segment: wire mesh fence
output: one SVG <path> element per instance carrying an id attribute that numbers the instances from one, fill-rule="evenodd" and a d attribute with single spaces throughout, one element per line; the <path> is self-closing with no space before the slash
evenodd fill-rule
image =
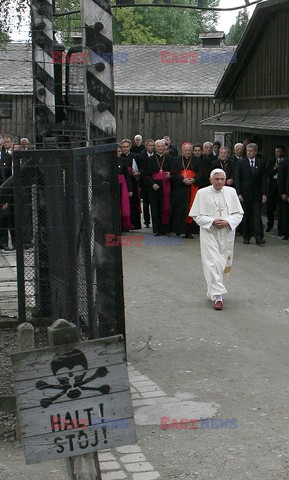
<path id="1" fill-rule="evenodd" d="M 0 203 L 8 200 L 10 220 L 4 226 L 16 248 L 19 321 L 29 320 L 65 318 L 76 323 L 86 338 L 97 338 L 121 333 L 125 335 L 124 318 L 123 285 L 121 246 L 111 248 L 106 246 L 106 234 L 120 234 L 119 198 L 115 153 L 115 145 L 109 144 L 87 148 L 39 150 L 13 152 L 13 175 L 0 188 Z"/>

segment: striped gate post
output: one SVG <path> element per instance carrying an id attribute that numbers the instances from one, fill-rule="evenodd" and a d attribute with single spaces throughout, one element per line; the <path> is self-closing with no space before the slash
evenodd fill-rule
<path id="1" fill-rule="evenodd" d="M 112 142 L 115 141 L 116 131 L 115 108 L 115 101 L 113 79 L 113 52 L 112 29 L 112 14 L 109 0 L 81 0 L 81 9 L 83 40 L 83 52 L 86 52 L 88 61 L 84 61 L 84 94 L 88 145 L 93 145 L 94 140 L 102 138 L 110 138 Z"/>
<path id="2" fill-rule="evenodd" d="M 34 104 L 34 110 L 36 142 L 42 142 L 42 138 L 48 134 L 51 127 L 55 125 L 55 94 L 53 53 L 53 0 L 31 0 L 32 40 L 33 76 Z"/>

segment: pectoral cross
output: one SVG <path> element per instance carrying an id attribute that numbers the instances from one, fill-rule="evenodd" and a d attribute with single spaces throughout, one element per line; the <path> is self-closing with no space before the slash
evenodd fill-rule
<path id="1" fill-rule="evenodd" d="M 184 178 L 187 178 L 187 174 L 185 170 L 184 174 Z"/>
<path id="2" fill-rule="evenodd" d="M 223 207 L 221 207 L 220 203 L 217 207 L 217 211 L 218 211 L 221 218 L 222 215 Z"/>

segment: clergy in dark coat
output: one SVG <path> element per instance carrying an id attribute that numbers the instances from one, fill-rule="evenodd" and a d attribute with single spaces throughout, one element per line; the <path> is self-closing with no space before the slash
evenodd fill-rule
<path id="1" fill-rule="evenodd" d="M 171 156 L 176 157 L 178 156 L 178 151 L 176 145 L 171 144 L 171 140 L 169 136 L 165 136 L 164 135 L 163 140 L 168 147 L 168 152 Z"/>
<path id="2" fill-rule="evenodd" d="M 143 216 L 144 220 L 145 228 L 149 228 L 151 220 L 150 217 L 150 208 L 149 195 L 146 183 L 144 180 L 144 176 L 141 176 L 140 180 L 141 192 L 141 197 L 143 201 Z M 141 160 L 142 158 L 143 167 L 143 171 L 145 171 L 146 166 L 148 158 L 154 154 L 154 140 L 150 139 L 147 139 L 145 143 L 145 150 L 143 150 L 140 154 Z"/>
<path id="3" fill-rule="evenodd" d="M 208 141 L 203 144 L 203 148 L 201 157 L 200 158 L 200 166 L 202 174 L 202 177 L 200 181 L 199 188 L 203 188 L 210 185 L 211 184 L 209 179 L 211 171 L 212 171 L 212 163 L 215 159 L 215 157 L 212 152 L 213 145 L 212 143 Z"/>
<path id="4" fill-rule="evenodd" d="M 126 163 L 125 159 L 121 156 L 122 154 L 122 148 L 120 143 L 117 148 L 117 161 L 118 179 L 120 191 L 120 204 L 121 224 L 121 228 L 122 232 L 126 232 L 135 228 L 131 222 L 130 215 L 130 201 L 129 199 L 132 195 L 132 186 L 130 177 Z"/>
<path id="5" fill-rule="evenodd" d="M 155 142 L 155 147 L 156 153 L 148 158 L 145 170 L 145 180 L 149 194 L 151 208 L 153 231 L 156 236 L 162 235 L 168 233 L 170 229 L 171 195 L 171 186 L 170 179 L 171 175 L 172 157 L 164 153 L 165 147 L 165 143 L 162 139 Z"/>
<path id="6" fill-rule="evenodd" d="M 200 162 L 196 156 L 192 156 L 192 143 L 187 142 L 182 145 L 182 155 L 174 159 L 173 160 L 171 179 L 173 188 L 172 199 L 172 212 L 171 217 L 172 231 L 178 236 L 184 233 L 186 238 L 192 238 L 193 219 L 188 216 L 190 210 L 193 204 L 194 199 L 198 189 L 198 185 L 201 179 Z"/>
<path id="7" fill-rule="evenodd" d="M 242 229 L 244 241 L 245 244 L 249 244 L 252 236 L 254 236 L 257 245 L 261 245 L 265 243 L 262 219 L 261 215 L 262 207 L 262 203 L 266 203 L 266 193 L 267 189 L 266 180 L 266 166 L 265 161 L 257 157 L 258 147 L 256 144 L 252 143 L 247 146 L 246 152 L 248 156 L 238 161 L 236 168 L 235 180 L 236 190 L 242 205 L 244 213 Z"/>
<path id="8" fill-rule="evenodd" d="M 134 141 L 135 143 L 136 144 L 132 145 L 130 152 L 131 150 L 131 153 L 141 153 L 144 149 L 145 151 L 145 145 L 143 145 L 142 141 L 142 137 L 141 135 L 137 135 L 134 137 Z"/>
<path id="9" fill-rule="evenodd" d="M 219 158 L 213 161 L 211 166 L 212 170 L 218 168 L 223 169 L 226 174 L 226 180 L 225 185 L 233 187 L 235 182 L 235 170 L 236 164 L 233 160 L 229 158 L 229 151 L 227 147 L 221 147 L 219 151 Z"/>
<path id="10" fill-rule="evenodd" d="M 138 154 L 130 152 L 131 146 L 131 142 L 128 138 L 121 141 L 122 151 L 122 158 L 124 158 L 126 166 L 128 170 L 130 176 L 132 187 L 132 192 L 133 194 L 130 198 L 130 205 L 131 223 L 134 227 L 134 229 L 141 229 L 141 219 L 140 214 L 141 214 L 140 191 L 139 180 L 142 170 L 142 163 L 141 159 Z"/>

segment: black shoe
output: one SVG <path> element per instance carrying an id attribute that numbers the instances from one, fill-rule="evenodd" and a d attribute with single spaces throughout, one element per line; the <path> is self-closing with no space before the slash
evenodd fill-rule
<path id="1" fill-rule="evenodd" d="M 146 228 L 150 228 L 150 225 L 149 224 L 145 224 L 144 228 L 145 227 Z"/>
<path id="2" fill-rule="evenodd" d="M 186 233 L 185 236 L 185 238 L 190 239 L 194 239 L 193 235 L 190 233 Z"/>
<path id="3" fill-rule="evenodd" d="M 271 230 L 272 229 L 267 226 L 265 230 L 265 232 L 270 232 Z"/>
<path id="4" fill-rule="evenodd" d="M 157 232 L 153 235 L 157 237 L 158 236 L 162 236 L 163 234 L 159 232 Z"/>
<path id="5" fill-rule="evenodd" d="M 256 237 L 256 245 L 262 245 L 266 243 L 265 239 L 260 237 Z"/>
<path id="6" fill-rule="evenodd" d="M 288 236 L 283 236 L 282 235 L 281 240 L 288 240 Z"/>
<path id="7" fill-rule="evenodd" d="M 248 239 L 244 239 L 243 242 L 245 244 L 250 244 L 250 240 Z"/>

